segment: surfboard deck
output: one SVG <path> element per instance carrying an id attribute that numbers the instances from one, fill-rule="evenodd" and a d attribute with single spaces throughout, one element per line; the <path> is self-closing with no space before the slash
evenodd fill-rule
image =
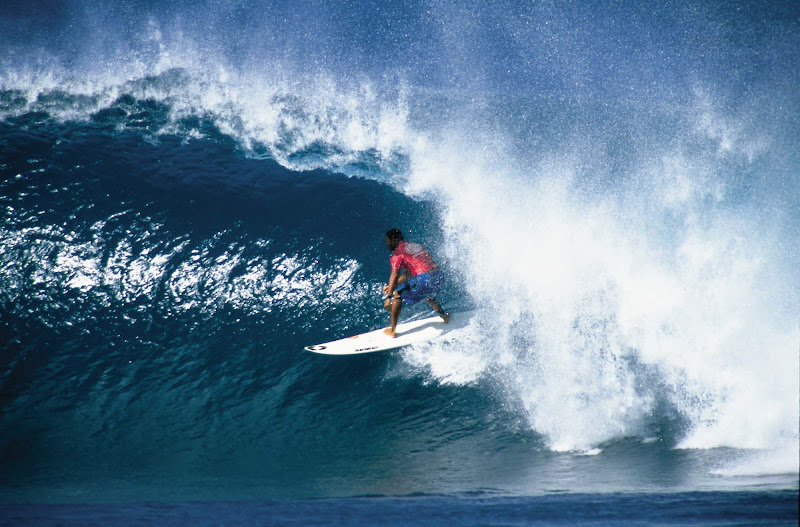
<path id="1" fill-rule="evenodd" d="M 396 338 L 392 338 L 384 333 L 384 328 L 338 340 L 304 347 L 304 350 L 320 354 L 337 355 L 349 355 L 367 353 L 396 349 L 416 343 L 437 339 L 453 331 L 466 327 L 473 318 L 475 311 L 452 313 L 449 323 L 445 324 L 439 316 L 397 324 L 396 333 Z"/>

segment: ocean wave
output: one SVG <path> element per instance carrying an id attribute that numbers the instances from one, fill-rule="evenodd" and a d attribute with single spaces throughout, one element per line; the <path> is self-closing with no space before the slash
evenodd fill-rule
<path id="1" fill-rule="evenodd" d="M 153 140 L 165 135 L 182 137 L 186 140 L 202 138 L 230 138 L 252 157 L 273 159 L 293 170 L 333 169 L 347 174 L 374 177 L 382 172 L 397 176 L 406 164 L 405 145 L 408 112 L 403 91 L 399 90 L 389 99 L 384 92 L 379 93 L 369 84 L 343 88 L 324 76 L 305 86 L 279 81 L 233 79 L 223 72 L 216 76 L 182 67 L 176 67 L 116 84 L 113 79 L 99 79 L 92 82 L 63 79 L 56 82 L 51 75 L 6 79 L 0 94 L 0 118 L 18 125 L 45 120 L 85 122 L 100 131 L 119 133 L 129 130 L 142 133 Z"/>
<path id="2" fill-rule="evenodd" d="M 438 92 L 398 83 L 335 78 L 330 74 L 291 75 L 279 70 L 237 71 L 222 61 L 179 53 L 162 42 L 154 60 L 96 76 L 60 71 L 14 72 L 3 77 L 0 112 L 6 132 L 28 134 L 32 143 L 42 129 L 58 132 L 43 139 L 42 155 L 26 159 L 34 170 L 50 170 L 47 146 L 91 133 L 158 144 L 178 139 L 171 152 L 179 174 L 195 170 L 182 147 L 233 144 L 226 160 L 274 160 L 299 181 L 301 173 L 325 168 L 324 178 L 357 176 L 387 185 L 361 191 L 389 202 L 396 192 L 434 205 L 435 225 L 414 219 L 417 209 L 379 217 L 380 223 L 413 225 L 412 233 L 441 241 L 436 248 L 469 302 L 484 307 L 486 324 L 465 343 L 437 343 L 401 351 L 403 366 L 394 370 L 402 379 L 422 377 L 443 389 L 487 384 L 553 450 L 586 452 L 628 437 L 650 437 L 667 429 L 669 444 L 687 449 L 766 448 L 797 440 L 796 315 L 797 262 L 787 243 L 798 222 L 784 191 L 798 188 L 791 155 L 795 137 L 790 119 L 750 104 L 730 108 L 729 99 L 698 86 L 681 106 L 649 105 L 649 101 L 589 100 Z M 363 305 L 378 286 L 377 279 L 355 280 L 365 262 L 351 256 L 333 257 L 318 245 L 274 240 L 229 225 L 195 239 L 179 228 L 167 230 L 157 214 L 143 215 L 120 204 L 78 233 L 60 225 L 75 210 L 72 203 L 30 227 L 12 202 L 21 192 L 7 185 L 3 257 L 6 305 L 17 305 L 31 288 L 55 292 L 31 315 L 52 327 L 88 320 L 108 305 L 138 305 L 126 316 L 148 318 L 147 308 L 209 320 L 228 312 L 278 314 L 281 326 L 311 327 L 306 317 L 341 332 L 379 319 Z M 346 245 L 345 234 L 360 228 L 356 220 L 318 225 L 321 236 Z M 328 199 L 316 177 L 304 192 Z M 78 181 L 87 174 L 77 162 L 70 169 Z M 77 206 L 90 207 L 106 198 L 87 198 Z M 133 231 L 138 242 L 127 241 L 119 229 Z M 202 177 L 221 180 L 227 176 L 205 172 Z M 75 307 L 72 321 L 60 309 Z M 175 176 L 159 172 L 151 181 Z M 158 194 L 148 187 L 145 201 Z"/>

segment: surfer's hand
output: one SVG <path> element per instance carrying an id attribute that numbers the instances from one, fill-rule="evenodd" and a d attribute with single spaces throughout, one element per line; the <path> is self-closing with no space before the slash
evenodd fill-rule
<path id="1" fill-rule="evenodd" d="M 383 289 L 383 295 L 388 295 L 388 290 L 389 288 L 388 283 Z"/>

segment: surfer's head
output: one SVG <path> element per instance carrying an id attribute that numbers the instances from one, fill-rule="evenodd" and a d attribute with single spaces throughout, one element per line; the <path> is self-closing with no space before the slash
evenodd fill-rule
<path id="1" fill-rule="evenodd" d="M 393 252 L 397 247 L 401 241 L 405 241 L 402 233 L 399 229 L 393 228 L 386 232 L 386 245 L 389 250 Z"/>

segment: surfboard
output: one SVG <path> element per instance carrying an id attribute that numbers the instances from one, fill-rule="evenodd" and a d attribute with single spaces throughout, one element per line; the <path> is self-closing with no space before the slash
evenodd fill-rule
<path id="1" fill-rule="evenodd" d="M 320 354 L 337 355 L 350 355 L 383 351 L 395 349 L 414 344 L 438 339 L 452 332 L 467 327 L 473 318 L 475 311 L 452 313 L 449 323 L 444 323 L 439 316 L 397 324 L 396 333 L 396 339 L 384 334 L 384 328 L 330 342 L 303 347 L 304 350 Z"/>

